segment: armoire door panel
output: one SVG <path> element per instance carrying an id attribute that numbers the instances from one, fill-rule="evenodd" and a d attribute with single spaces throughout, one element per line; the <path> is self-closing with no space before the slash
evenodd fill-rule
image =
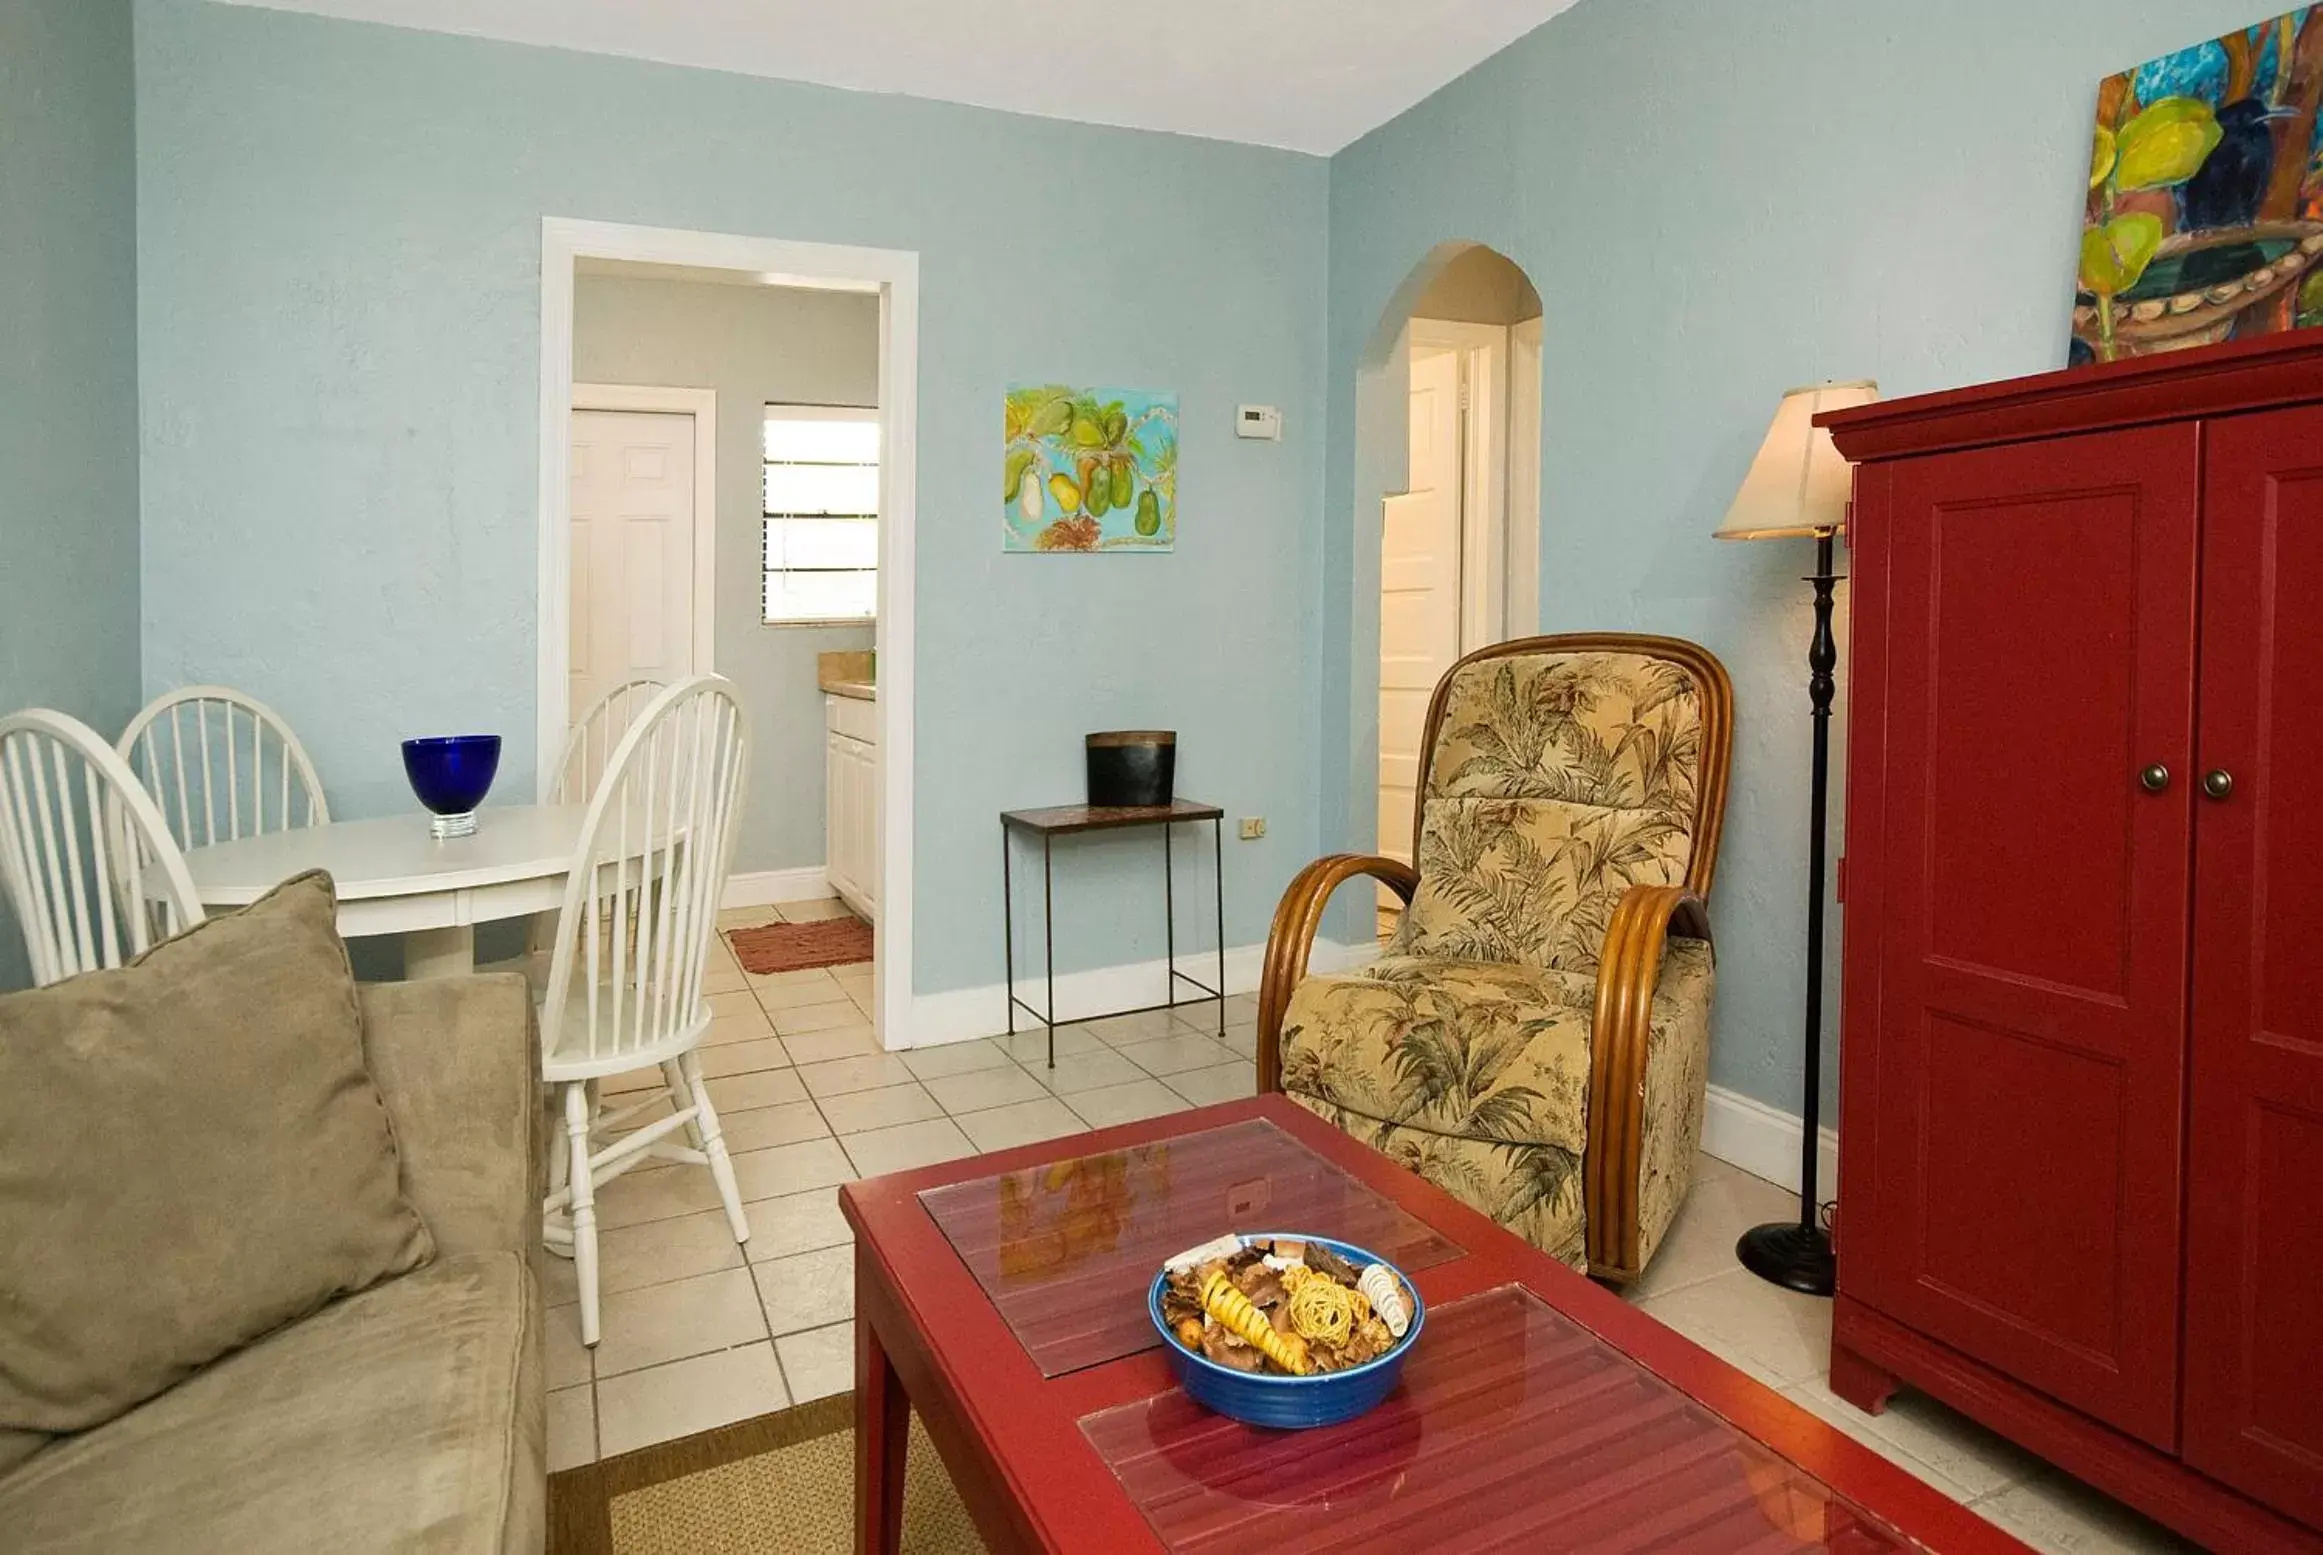
<path id="1" fill-rule="evenodd" d="M 1897 1318 L 2162 1448 L 2175 1445 L 2190 781 L 2149 793 L 2137 776 L 2152 761 L 2183 772 L 2192 748 L 2199 433 L 2184 425 L 2061 438 L 1897 462 L 1888 473 L 1884 800 L 1879 841 L 1879 1060 L 1873 1157 L 1882 1180 L 1871 1299 Z"/>
<path id="2" fill-rule="evenodd" d="M 2207 427 L 2199 769 L 2230 774 L 2232 791 L 2197 810 L 2186 1309 L 2185 1454 L 2190 1463 L 2295 1517 L 2323 1526 L 2323 869 L 2323 716 L 2323 408 L 2222 418 Z"/>

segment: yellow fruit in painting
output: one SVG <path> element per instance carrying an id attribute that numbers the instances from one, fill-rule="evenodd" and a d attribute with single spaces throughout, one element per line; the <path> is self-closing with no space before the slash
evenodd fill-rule
<path id="1" fill-rule="evenodd" d="M 2083 232 L 2079 276 L 2083 289 L 2100 298 L 2114 298 L 2136 286 L 2158 249 L 2164 236 L 2161 220 L 2149 212 L 2130 212 L 2114 217 L 2103 225 L 2089 227 Z"/>
<path id="2" fill-rule="evenodd" d="M 2116 138 L 2112 130 L 2101 126 L 2096 130 L 2092 151 L 2092 162 L 2089 187 L 2093 189 L 2101 185 L 2112 171 L 2116 157 Z"/>
<path id="3" fill-rule="evenodd" d="M 1106 442 L 1103 427 L 1096 419 L 1086 416 L 1075 417 L 1072 427 L 1073 441 L 1082 448 L 1098 448 Z"/>
<path id="4" fill-rule="evenodd" d="M 1071 514 L 1079 510 L 1083 497 L 1082 490 L 1070 477 L 1060 474 L 1051 477 L 1048 484 L 1050 494 L 1064 513 Z"/>
<path id="5" fill-rule="evenodd" d="M 2116 138 L 2116 182 L 2124 192 L 2169 187 L 2189 180 L 2221 142 L 2224 133 L 2210 104 L 2200 98 L 2176 96 L 2161 99 L 2142 110 L 2123 127 Z"/>

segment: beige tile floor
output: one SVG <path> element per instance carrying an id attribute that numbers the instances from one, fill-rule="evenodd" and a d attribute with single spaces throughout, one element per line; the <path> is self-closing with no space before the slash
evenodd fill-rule
<path id="1" fill-rule="evenodd" d="M 1229 999 L 1225 1040 L 1217 1040 L 1215 1007 L 1143 1014 L 1058 1029 L 1056 1069 L 1047 1070 L 1041 1032 L 894 1055 L 878 1051 L 869 1022 L 869 966 L 755 977 L 742 973 L 720 942 L 712 984 L 715 1021 L 703 1053 L 754 1233 L 745 1249 L 732 1242 L 706 1171 L 678 1165 L 637 1169 L 601 1192 L 603 1339 L 594 1356 L 580 1344 L 570 1263 L 543 1258 L 549 1293 L 549 1428 L 552 1468 L 563 1468 L 848 1389 L 851 1385 L 852 1242 L 831 1190 L 840 1182 L 1249 1095 L 1254 1088 L 1255 999 Z M 1854 1410 L 1826 1388 L 1829 1304 L 1767 1286 L 1734 1265 L 1730 1249 L 1741 1229 L 1791 1212 L 1786 1191 L 1705 1156 L 1679 1220 L 1643 1281 L 1628 1294 L 1644 1309 L 2040 1549 L 2075 1554 L 2186 1549 L 2159 1528 L 1930 1401 L 1907 1394 L 1876 1419 Z M 832 915 L 834 902 L 730 912 L 727 926 Z"/>

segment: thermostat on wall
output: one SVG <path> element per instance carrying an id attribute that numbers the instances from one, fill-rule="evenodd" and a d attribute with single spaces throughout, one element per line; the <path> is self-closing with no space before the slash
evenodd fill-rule
<path id="1" fill-rule="evenodd" d="M 1282 415 L 1279 407 L 1263 405 L 1243 405 L 1237 408 L 1236 433 L 1240 438 L 1279 441 L 1282 435 Z"/>

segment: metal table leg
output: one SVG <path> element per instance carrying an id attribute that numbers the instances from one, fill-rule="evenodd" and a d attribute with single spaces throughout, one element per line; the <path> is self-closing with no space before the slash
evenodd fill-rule
<path id="1" fill-rule="evenodd" d="M 1043 842 L 1044 924 L 1045 966 L 1047 989 L 1045 1020 L 1047 1031 L 1047 1065 L 1053 1071 L 1055 1056 L 1054 1037 L 1056 1008 L 1054 963 L 1052 850 L 1050 837 L 1044 833 Z"/>
<path id="2" fill-rule="evenodd" d="M 1004 971 L 1007 1005 L 1007 1034 L 1015 1035 L 1015 1016 L 1017 1008 L 1013 985 L 1013 930 L 1012 851 L 1008 825 L 1004 820 L 1002 824 L 1004 911 Z"/>
<path id="3" fill-rule="evenodd" d="M 1160 828 L 1164 843 L 1165 875 L 1165 1007 L 1173 1009 L 1178 1002 L 1176 991 L 1178 978 L 1175 967 L 1174 940 L 1174 868 L 1172 842 L 1173 827 L 1165 822 Z"/>
<path id="4" fill-rule="evenodd" d="M 1219 1017 L 1218 1032 L 1220 1038 L 1224 1039 L 1226 1027 L 1225 1009 L 1226 955 L 1223 908 L 1222 818 L 1213 818 L 1214 864 L 1214 885 L 1216 894 L 1217 966 L 1218 1010 Z"/>

